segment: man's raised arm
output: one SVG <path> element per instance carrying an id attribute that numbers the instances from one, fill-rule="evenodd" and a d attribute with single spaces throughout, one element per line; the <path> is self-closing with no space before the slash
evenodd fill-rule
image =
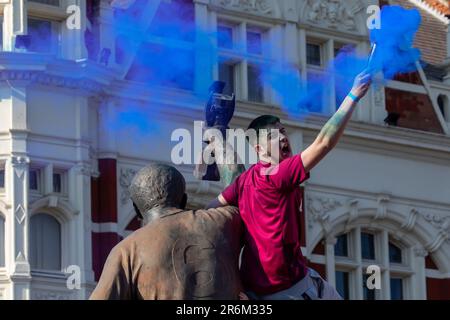
<path id="1" fill-rule="evenodd" d="M 308 148 L 303 151 L 301 155 L 303 164 L 307 173 L 313 168 L 335 147 L 343 133 L 345 128 L 353 113 L 358 101 L 366 95 L 371 83 L 371 76 L 369 73 L 363 72 L 356 77 L 352 90 L 342 103 L 338 110 L 324 126 L 315 140 Z"/>

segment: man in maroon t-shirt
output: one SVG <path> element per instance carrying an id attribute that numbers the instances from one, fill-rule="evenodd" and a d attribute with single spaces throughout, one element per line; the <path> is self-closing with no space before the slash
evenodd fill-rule
<path id="1" fill-rule="evenodd" d="M 338 142 L 358 102 L 366 93 L 370 86 L 371 79 L 369 74 L 363 73 L 356 78 L 353 88 L 334 115 L 325 125 L 314 142 L 300 154 L 293 156 L 286 131 L 279 118 L 272 116 L 262 116 L 254 120 L 248 128 L 256 131 L 256 136 L 250 136 L 249 141 L 257 153 L 260 161 L 236 178 L 209 207 L 231 205 L 239 207 L 241 217 L 246 228 L 245 237 L 245 245 L 242 257 L 241 280 L 251 296 L 264 299 L 340 299 L 339 294 L 314 271 L 306 267 L 306 263 L 301 251 L 300 238 L 299 211 L 301 198 L 299 185 L 309 177 L 309 173 Z M 271 152 L 274 140 L 279 143 L 279 152 Z"/>

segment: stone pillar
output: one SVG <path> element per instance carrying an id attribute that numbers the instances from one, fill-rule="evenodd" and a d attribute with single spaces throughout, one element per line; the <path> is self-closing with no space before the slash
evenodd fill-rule
<path id="1" fill-rule="evenodd" d="M 210 34 L 215 31 L 210 28 L 208 9 L 207 6 L 209 2 L 208 0 L 194 0 L 195 10 L 195 22 L 197 33 L 196 32 L 195 59 L 195 82 L 194 89 L 196 93 L 201 96 L 206 96 L 208 93 L 208 89 L 213 81 L 213 71 L 211 67 L 213 65 L 214 53 L 210 43 Z"/>
<path id="2" fill-rule="evenodd" d="M 89 164 L 80 163 L 69 169 L 69 199 L 70 203 L 74 204 L 79 213 L 71 223 L 71 227 L 73 238 L 69 241 L 74 241 L 76 249 L 76 255 L 70 255 L 68 265 L 76 265 L 80 268 L 81 274 L 81 290 L 77 291 L 76 296 L 77 299 L 88 299 L 90 294 L 90 289 L 89 284 L 93 283 L 94 279 L 92 250 L 91 217 L 91 175 L 92 169 Z"/>
<path id="3" fill-rule="evenodd" d="M 334 237 L 331 238 L 327 237 L 326 240 L 325 252 L 326 266 L 326 271 L 327 281 L 334 287 L 336 286 L 335 271 L 334 247 L 336 243 L 337 239 Z"/>
<path id="4" fill-rule="evenodd" d="M 4 9 L 3 36 L 3 51 L 14 51 L 15 43 L 15 35 L 22 35 L 27 33 L 27 0 L 11 0 L 10 3 L 6 4 Z"/>
<path id="5" fill-rule="evenodd" d="M 12 215 L 10 215 L 7 223 L 7 227 L 11 232 L 9 233 L 12 238 L 10 242 L 12 248 L 9 249 L 10 255 L 8 259 L 11 263 L 8 269 L 10 270 L 11 289 L 10 298 L 16 300 L 28 300 L 30 297 L 30 290 L 31 274 L 30 272 L 28 243 L 29 239 L 28 225 L 29 221 L 28 210 L 28 182 L 29 158 L 25 156 L 12 156 L 7 165 L 11 176 L 10 183 L 8 187 L 11 204 Z"/>
<path id="6" fill-rule="evenodd" d="M 412 261 L 413 270 L 416 272 L 412 278 L 412 282 L 411 285 L 414 289 L 413 294 L 409 299 L 422 300 L 426 300 L 427 298 L 426 272 L 425 271 L 426 267 L 425 263 L 425 259 L 428 253 L 424 248 L 420 247 L 415 247 L 411 255 Z"/>
<path id="7" fill-rule="evenodd" d="M 6 227 L 9 231 L 9 237 L 7 241 L 9 248 L 7 248 L 8 255 L 7 259 L 8 263 L 7 269 L 11 282 L 11 287 L 10 295 L 11 299 L 29 299 L 30 295 L 30 285 L 31 277 L 29 261 L 28 238 L 28 223 L 29 219 L 28 206 L 28 186 L 29 166 L 30 160 L 27 155 L 27 135 L 28 131 L 27 122 L 27 82 L 23 81 L 10 81 L 10 100 L 9 105 L 11 118 L 9 120 L 9 124 L 11 135 L 11 148 L 10 152 L 11 156 L 6 165 L 6 170 L 8 173 L 8 184 L 6 189 L 7 195 L 7 202 L 11 211 L 7 218 Z"/>

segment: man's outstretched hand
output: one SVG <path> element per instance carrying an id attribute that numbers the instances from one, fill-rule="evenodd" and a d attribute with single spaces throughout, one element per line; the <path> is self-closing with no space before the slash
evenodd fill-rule
<path id="1" fill-rule="evenodd" d="M 369 70 L 364 70 L 363 72 L 356 76 L 351 92 L 351 93 L 359 99 L 361 99 L 365 96 L 369 89 L 372 81 L 372 75 L 367 71 Z"/>

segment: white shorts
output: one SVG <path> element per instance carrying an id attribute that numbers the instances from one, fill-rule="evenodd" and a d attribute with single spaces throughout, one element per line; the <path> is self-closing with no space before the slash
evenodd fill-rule
<path id="1" fill-rule="evenodd" d="M 308 273 L 304 278 L 289 288 L 272 294 L 259 296 L 256 297 L 261 300 L 342 300 L 342 298 L 336 290 L 318 274 L 315 270 L 308 268 Z M 249 296 L 255 297 L 254 293 L 249 293 Z"/>

